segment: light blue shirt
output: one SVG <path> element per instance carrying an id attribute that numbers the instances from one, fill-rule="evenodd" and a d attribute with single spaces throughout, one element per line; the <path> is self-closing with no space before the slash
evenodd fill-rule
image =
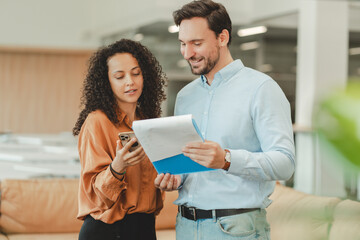
<path id="1" fill-rule="evenodd" d="M 292 175 L 295 169 L 293 134 L 289 102 L 276 82 L 268 76 L 255 70 L 245 67 L 240 60 L 235 60 L 215 74 L 211 87 L 206 82 L 206 78 L 202 76 L 188 84 L 178 93 L 175 108 L 175 115 L 192 114 L 202 134 L 205 139 L 219 143 L 223 149 L 229 149 L 231 154 L 231 164 L 228 171 L 220 169 L 211 171 L 182 175 L 182 186 L 179 190 L 179 196 L 175 204 L 204 209 L 249 208 L 266 208 L 271 202 L 269 195 L 273 192 L 276 180 L 288 180 Z"/>

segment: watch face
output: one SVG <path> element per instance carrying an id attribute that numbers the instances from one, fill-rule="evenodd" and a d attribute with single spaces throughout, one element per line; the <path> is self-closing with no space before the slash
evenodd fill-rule
<path id="1" fill-rule="evenodd" d="M 231 156 L 230 152 L 226 152 L 225 159 L 227 162 L 231 162 Z"/>

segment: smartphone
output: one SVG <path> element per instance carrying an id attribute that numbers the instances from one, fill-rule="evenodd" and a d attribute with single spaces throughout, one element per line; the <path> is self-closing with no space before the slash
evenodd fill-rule
<path id="1" fill-rule="evenodd" d="M 118 134 L 119 138 L 121 142 L 122 146 L 125 146 L 131 139 L 135 137 L 135 136 L 134 132 L 122 132 Z M 129 151 L 131 152 L 135 150 L 140 147 L 140 144 L 137 142 L 135 142 L 131 147 Z"/>

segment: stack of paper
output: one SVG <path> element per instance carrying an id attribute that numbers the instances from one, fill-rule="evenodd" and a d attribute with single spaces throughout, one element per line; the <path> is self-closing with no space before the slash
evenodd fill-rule
<path id="1" fill-rule="evenodd" d="M 189 158 L 183 155 L 181 150 L 188 142 L 202 142 L 204 141 L 198 129 L 196 124 L 191 115 L 183 115 L 181 116 L 168 117 L 144 120 L 134 121 L 133 126 L 133 130 L 139 142 L 142 146 L 145 152 L 156 169 L 158 173 L 163 173 L 178 174 L 196 172 L 214 170 L 214 169 L 207 168 L 195 162 Z"/>

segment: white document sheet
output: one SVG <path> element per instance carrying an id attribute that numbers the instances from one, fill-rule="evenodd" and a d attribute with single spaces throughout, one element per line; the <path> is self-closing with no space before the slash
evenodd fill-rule
<path id="1" fill-rule="evenodd" d="M 133 128 L 135 134 L 150 160 L 152 161 L 156 161 L 177 155 L 182 153 L 181 149 L 189 142 L 203 142 L 202 137 L 198 133 L 195 127 L 194 127 L 192 115 L 185 115 L 143 120 L 134 121 Z"/>
<path id="2" fill-rule="evenodd" d="M 203 142 L 203 141 L 196 124 L 191 115 L 180 115 L 182 116 L 177 116 L 135 121 L 133 123 L 133 130 L 139 142 L 142 146 L 145 152 L 159 173 L 168 172 L 172 174 L 176 174 L 194 172 L 212 170 L 198 164 L 182 154 L 181 150 L 188 142 Z"/>

